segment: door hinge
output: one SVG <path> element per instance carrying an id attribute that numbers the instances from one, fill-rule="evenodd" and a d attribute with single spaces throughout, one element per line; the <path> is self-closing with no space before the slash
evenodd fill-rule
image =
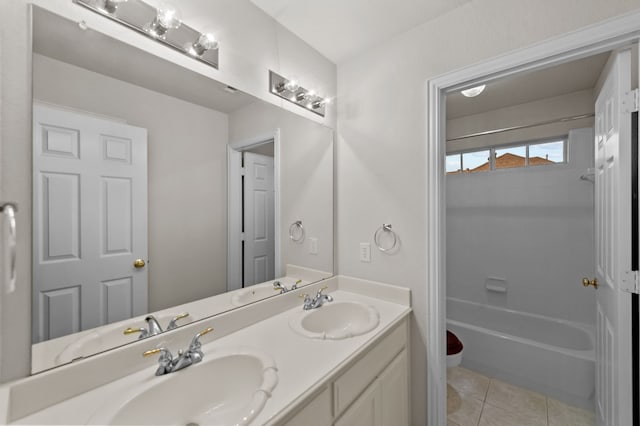
<path id="1" fill-rule="evenodd" d="M 243 231 L 240 235 L 240 239 L 241 241 L 245 241 L 245 234 Z"/>
<path id="2" fill-rule="evenodd" d="M 625 271 L 622 275 L 620 290 L 631 293 L 636 293 L 636 294 L 640 293 L 640 282 L 639 271 Z"/>
<path id="3" fill-rule="evenodd" d="M 245 176 L 246 172 L 246 168 L 245 167 L 241 167 L 240 172 L 241 176 Z"/>
<path id="4" fill-rule="evenodd" d="M 630 113 L 632 112 L 636 112 L 640 110 L 640 89 L 634 89 L 629 92 L 625 94 L 623 101 L 623 106 L 625 111 Z"/>

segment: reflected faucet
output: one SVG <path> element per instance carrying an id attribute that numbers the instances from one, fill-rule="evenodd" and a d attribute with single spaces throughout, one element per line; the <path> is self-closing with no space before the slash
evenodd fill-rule
<path id="1" fill-rule="evenodd" d="M 127 335 L 135 333 L 140 333 L 138 339 L 142 339 L 159 334 L 163 332 L 163 330 L 157 319 L 153 315 L 149 315 L 144 319 L 147 323 L 148 327 L 147 329 L 143 328 L 137 328 L 135 329 L 130 327 L 124 330 L 123 334 Z M 169 331 L 178 327 L 177 322 L 179 320 L 185 318 L 189 316 L 189 312 L 184 312 L 171 319 L 165 331 Z"/>
<path id="2" fill-rule="evenodd" d="M 329 287 L 325 286 L 318 290 L 316 297 L 312 298 L 307 294 L 302 294 L 299 296 L 304 298 L 303 310 L 308 310 L 315 309 L 320 307 L 326 302 L 332 302 L 334 298 L 330 295 L 326 295 L 321 293 Z"/>
<path id="3" fill-rule="evenodd" d="M 281 284 L 279 281 L 274 281 L 273 286 L 274 290 L 279 291 L 279 294 L 283 294 L 289 291 L 291 291 L 297 289 L 297 286 L 303 281 L 299 279 L 290 287 L 292 288 L 287 289 L 286 285 Z"/>
<path id="4" fill-rule="evenodd" d="M 193 364 L 201 362 L 204 357 L 201 347 L 202 345 L 199 339 L 213 330 L 213 328 L 209 327 L 194 336 L 189 346 L 186 351 L 180 350 L 175 358 L 173 356 L 169 350 L 165 348 L 157 348 L 144 352 L 142 356 L 146 357 L 160 353 L 160 356 L 158 360 L 158 367 L 155 373 L 156 376 L 160 376 L 166 374 L 185 368 Z"/>

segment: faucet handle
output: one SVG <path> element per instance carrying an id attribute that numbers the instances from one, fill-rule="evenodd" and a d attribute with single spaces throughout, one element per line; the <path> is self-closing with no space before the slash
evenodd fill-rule
<path id="1" fill-rule="evenodd" d="M 297 279 L 293 285 L 292 284 L 291 290 L 297 289 L 297 287 L 302 281 L 303 280 L 299 279 L 298 280 Z"/>
<path id="2" fill-rule="evenodd" d="M 148 357 L 160 353 L 159 362 L 162 365 L 166 365 L 170 364 L 173 359 L 173 356 L 169 350 L 163 347 L 159 347 L 161 348 L 157 348 L 150 350 L 148 350 L 143 353 L 143 357 Z"/>
<path id="3" fill-rule="evenodd" d="M 167 327 L 167 331 L 170 330 L 174 329 L 178 327 L 177 322 L 178 321 L 187 317 L 190 315 L 188 312 L 183 312 L 172 318 Z"/>
<path id="4" fill-rule="evenodd" d="M 318 290 L 317 295 L 317 296 L 321 296 L 323 291 L 328 289 L 328 286 L 324 286 Z"/>
<path id="5" fill-rule="evenodd" d="M 126 335 L 137 333 L 141 333 L 140 334 L 138 338 L 142 339 L 148 336 L 148 332 L 147 330 L 143 328 L 138 328 L 136 329 L 129 327 L 124 330 L 123 329 L 123 334 Z"/>
<path id="6" fill-rule="evenodd" d="M 201 343 L 199 339 L 203 336 L 215 330 L 211 327 L 209 327 L 196 334 L 192 340 L 192 341 L 189 347 L 189 350 L 195 350 L 200 348 L 201 347 Z"/>

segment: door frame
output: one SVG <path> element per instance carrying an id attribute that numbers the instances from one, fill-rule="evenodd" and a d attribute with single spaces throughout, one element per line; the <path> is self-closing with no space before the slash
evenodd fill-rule
<path id="1" fill-rule="evenodd" d="M 482 84 L 522 72 L 540 69 L 604 52 L 640 41 L 640 12 L 635 12 L 598 23 L 482 62 L 426 80 L 427 119 L 425 175 L 426 191 L 425 221 L 426 225 L 426 259 L 427 353 L 427 418 L 430 425 L 446 425 L 446 342 L 445 337 L 446 321 L 446 217 L 445 159 L 446 155 L 446 110 L 445 97 L 447 93 Z"/>
<path id="2" fill-rule="evenodd" d="M 241 233 L 242 201 L 239 160 L 243 151 L 259 145 L 272 142 L 274 146 L 274 223 L 275 265 L 274 272 L 276 277 L 282 276 L 281 253 L 281 236 L 280 232 L 281 218 L 281 162 L 280 129 L 276 128 L 273 132 L 238 141 L 230 142 L 227 148 L 227 176 L 228 180 L 227 191 L 227 292 L 241 288 L 242 267 L 241 257 L 230 255 L 234 253 L 241 253 L 241 241 L 238 237 Z"/>

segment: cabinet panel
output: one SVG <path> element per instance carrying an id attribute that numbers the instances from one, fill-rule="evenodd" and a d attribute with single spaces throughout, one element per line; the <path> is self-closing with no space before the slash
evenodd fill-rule
<path id="1" fill-rule="evenodd" d="M 330 426 L 332 423 L 332 417 L 330 391 L 329 388 L 327 388 L 310 401 L 289 420 L 283 424 L 287 426 Z"/>
<path id="2" fill-rule="evenodd" d="M 382 373 L 379 377 L 378 381 L 381 389 L 382 413 L 382 420 L 381 424 L 384 426 L 396 426 L 409 425 L 408 385 L 407 354 L 406 350 L 403 350 Z"/>
<path id="3" fill-rule="evenodd" d="M 335 422 L 335 426 L 382 426 L 382 418 L 381 389 L 377 379 L 353 404 L 343 415 L 339 420 Z"/>
<path id="4" fill-rule="evenodd" d="M 363 391 L 406 345 L 407 331 L 407 324 L 406 321 L 402 323 L 348 370 L 334 382 L 334 398 L 336 413 L 338 415 Z"/>

